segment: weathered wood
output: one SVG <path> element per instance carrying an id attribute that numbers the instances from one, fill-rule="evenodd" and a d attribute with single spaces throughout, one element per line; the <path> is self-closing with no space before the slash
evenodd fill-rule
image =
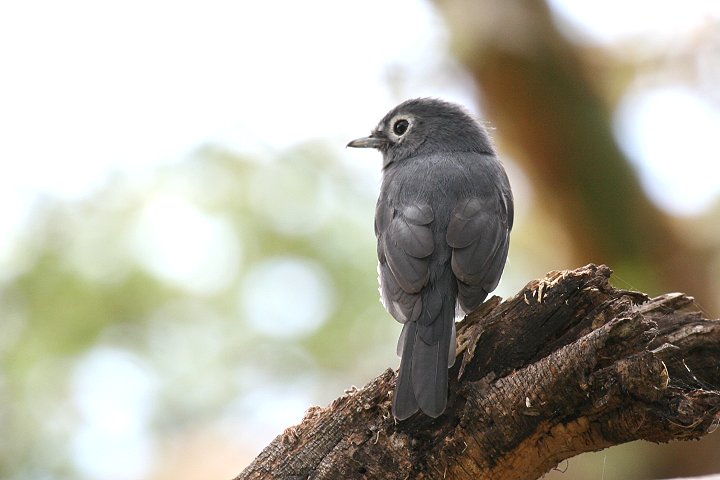
<path id="1" fill-rule="evenodd" d="M 720 321 L 706 319 L 691 297 L 676 293 L 650 298 L 641 293 L 617 289 L 609 285 L 610 268 L 592 265 L 571 271 L 550 272 L 544 279 L 532 281 L 517 295 L 501 303 L 495 296 L 458 324 L 458 358 L 451 372 L 448 410 L 436 420 L 420 414 L 397 424 L 389 411 L 396 373 L 389 369 L 360 390 L 352 389 L 325 408 L 311 407 L 300 425 L 289 428 L 272 442 L 236 479 L 411 479 L 434 478 L 459 479 L 536 479 L 568 457 L 639 439 L 659 442 L 696 439 L 715 429 L 720 421 Z"/>

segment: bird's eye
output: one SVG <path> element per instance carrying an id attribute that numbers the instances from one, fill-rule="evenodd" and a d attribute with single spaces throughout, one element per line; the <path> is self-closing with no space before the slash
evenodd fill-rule
<path id="1" fill-rule="evenodd" d="M 409 127 L 409 123 L 407 120 L 403 119 L 399 119 L 394 123 L 393 128 L 393 132 L 398 136 L 402 136 L 407 131 Z"/>

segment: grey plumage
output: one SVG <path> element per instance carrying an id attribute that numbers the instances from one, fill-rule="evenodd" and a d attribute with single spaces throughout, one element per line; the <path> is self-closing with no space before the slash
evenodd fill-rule
<path id="1" fill-rule="evenodd" d="M 394 318 L 404 325 L 398 344 L 401 361 L 393 405 L 393 415 L 400 420 L 406 419 L 419 410 L 432 417 L 442 415 L 447 403 L 448 369 L 455 361 L 455 317 L 456 305 L 466 312 L 476 309 L 497 286 L 505 264 L 513 220 L 513 201 L 508 179 L 483 128 L 459 106 L 435 99 L 414 99 L 402 103 L 388 113 L 368 137 L 360 138 L 349 143 L 351 147 L 376 148 L 383 153 L 383 178 L 375 216 L 380 288 L 383 305 Z"/>

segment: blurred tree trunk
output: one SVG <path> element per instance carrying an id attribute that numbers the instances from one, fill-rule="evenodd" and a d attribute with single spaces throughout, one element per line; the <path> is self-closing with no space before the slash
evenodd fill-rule
<path id="1" fill-rule="evenodd" d="M 600 54 L 592 51 L 582 52 L 559 33 L 544 2 L 515 0 L 437 0 L 452 32 L 454 50 L 473 76 L 481 91 L 484 107 L 507 147 L 532 179 L 540 204 L 566 228 L 574 245 L 573 258 L 578 263 L 594 262 L 612 264 L 620 277 L 631 282 L 633 287 L 654 293 L 667 290 L 693 292 L 700 304 L 713 311 L 719 306 L 708 283 L 711 252 L 698 251 L 685 235 L 681 239 L 671 227 L 671 220 L 649 201 L 627 159 L 618 147 L 612 133 L 610 109 L 595 90 L 592 75 L 580 55 Z"/>

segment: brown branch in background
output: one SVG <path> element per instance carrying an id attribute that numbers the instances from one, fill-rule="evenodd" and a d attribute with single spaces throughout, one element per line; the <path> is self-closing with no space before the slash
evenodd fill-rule
<path id="1" fill-rule="evenodd" d="M 593 62 L 582 56 L 598 57 L 604 54 L 600 50 L 582 49 L 560 34 L 545 3 L 516 0 L 437 0 L 450 28 L 455 52 L 473 77 L 481 92 L 483 105 L 502 138 L 505 149 L 511 152 L 531 178 L 540 204 L 567 229 L 574 245 L 573 260 L 580 263 L 592 261 L 614 265 L 622 277 L 631 281 L 636 288 L 658 292 L 671 290 L 692 291 L 700 304 L 714 311 L 719 305 L 712 291 L 712 259 L 717 252 L 701 249 L 689 235 L 680 236 L 672 227 L 672 220 L 648 200 L 627 158 L 614 139 L 610 105 L 600 96 L 597 81 L 598 72 L 591 72 L 589 67 Z"/>
<path id="2" fill-rule="evenodd" d="M 615 289 L 609 283 L 610 269 L 591 265 L 572 271 L 551 272 L 543 279 L 530 282 L 519 294 L 501 303 L 496 296 L 458 324 L 458 358 L 451 372 L 449 406 L 438 420 L 419 415 L 397 424 L 390 413 L 391 395 L 396 375 L 389 369 L 360 390 L 352 389 L 325 408 L 311 407 L 300 425 L 291 427 L 275 439 L 237 479 L 401 479 L 414 478 L 479 479 L 536 479 L 568 457 L 639 439 L 660 442 L 698 438 L 717 428 L 720 417 L 720 368 L 720 321 L 705 319 L 691 298 L 681 294 L 668 294 L 652 299 L 641 293 Z"/>

